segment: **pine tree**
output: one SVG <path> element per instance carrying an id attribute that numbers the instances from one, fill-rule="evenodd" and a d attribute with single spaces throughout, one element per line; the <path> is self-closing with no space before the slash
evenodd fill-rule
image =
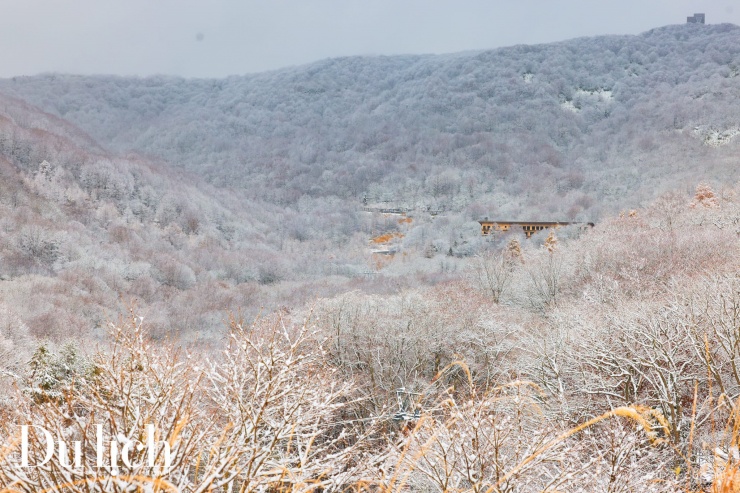
<path id="1" fill-rule="evenodd" d="M 80 379 L 84 378 L 87 367 L 86 360 L 82 358 L 76 345 L 72 343 L 65 344 L 58 355 L 52 352 L 44 342 L 35 351 L 29 363 L 31 374 L 25 392 L 29 393 L 36 402 L 60 401 L 64 399 L 65 390 L 70 386 L 78 384 Z"/>

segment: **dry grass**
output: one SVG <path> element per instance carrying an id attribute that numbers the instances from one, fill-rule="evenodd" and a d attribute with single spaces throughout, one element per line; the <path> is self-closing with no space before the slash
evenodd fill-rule
<path id="1" fill-rule="evenodd" d="M 692 384 L 691 423 L 676 434 L 674 421 L 653 407 L 635 405 L 619 406 L 576 424 L 565 424 L 550 393 L 528 379 L 518 379 L 483 390 L 473 371 L 462 360 L 449 363 L 420 391 L 424 412 L 415 423 L 393 424 L 387 415 L 362 415 L 358 388 L 328 363 L 327 351 L 308 323 L 294 327 L 278 317 L 248 325 L 234 317 L 227 345 L 217 359 L 211 361 L 148 338 L 138 317 L 133 316 L 112 327 L 113 345 L 107 350 L 97 352 L 88 371 L 58 393 L 43 400 L 33 393 L 18 393 L 18 408 L 0 435 L 0 492 L 213 492 L 330 492 L 339 491 L 477 493 L 587 491 L 663 493 L 740 492 L 740 461 L 732 454 L 740 442 L 740 406 L 710 384 L 707 392 Z M 172 450 L 174 468 L 148 467 L 136 456 L 137 467 L 121 467 L 116 476 L 87 462 L 81 471 L 71 471 L 55 458 L 45 467 L 28 470 L 18 467 L 18 423 L 39 423 L 65 439 L 82 441 L 85 451 L 93 444 L 92 423 L 105 422 L 105 441 L 154 423 Z M 710 377 L 719 370 L 710 354 L 710 338 L 703 337 L 700 344 Z M 42 436 L 31 436 L 31 459 L 37 463 L 46 451 Z M 702 449 L 716 451 L 709 462 L 701 462 L 693 442 L 703 442 Z"/>

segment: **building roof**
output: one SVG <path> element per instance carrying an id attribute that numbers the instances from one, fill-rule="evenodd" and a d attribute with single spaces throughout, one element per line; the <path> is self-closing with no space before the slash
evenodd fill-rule
<path id="1" fill-rule="evenodd" d="M 566 221 L 522 221 L 496 220 L 491 220 L 485 219 L 477 221 L 482 224 L 485 223 L 510 224 L 531 224 L 536 225 L 559 224 L 576 224 Z"/>
<path id="2" fill-rule="evenodd" d="M 487 223 L 504 224 L 508 224 L 512 225 L 516 224 L 539 225 L 560 225 L 583 224 L 587 224 L 592 226 L 595 224 L 591 222 L 582 222 L 560 221 L 520 221 L 498 220 L 494 220 L 484 219 L 477 221 L 481 224 Z"/>

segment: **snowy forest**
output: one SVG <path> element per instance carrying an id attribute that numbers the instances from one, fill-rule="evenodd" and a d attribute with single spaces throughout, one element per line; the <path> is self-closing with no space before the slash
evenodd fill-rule
<path id="1" fill-rule="evenodd" d="M 740 76 L 740 26 L 691 24 L 658 28 L 636 36 L 606 36 L 448 55 L 347 57 L 272 72 L 210 80 L 160 76 L 144 78 L 50 74 L 0 80 L 0 417 L 0 491 L 346 492 L 740 492 Z M 94 449 L 97 426 L 134 459 L 101 467 L 90 452 L 75 466 L 74 449 L 61 450 L 41 467 L 21 467 L 19 424 L 42 424 L 53 436 Z M 527 237 L 520 227 L 483 236 L 478 220 L 594 223 L 594 227 L 564 226 Z M 143 460 L 141 430 L 154 424 L 170 449 L 168 466 Z M 38 429 L 27 438 L 29 459 L 44 463 L 48 442 Z"/>

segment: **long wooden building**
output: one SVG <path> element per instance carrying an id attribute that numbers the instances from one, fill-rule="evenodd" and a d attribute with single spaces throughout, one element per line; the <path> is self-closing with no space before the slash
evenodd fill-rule
<path id="1" fill-rule="evenodd" d="M 534 234 L 545 229 L 555 229 L 562 226 L 575 225 L 579 225 L 585 228 L 594 226 L 594 223 L 570 222 L 559 222 L 515 221 L 508 221 L 490 220 L 487 219 L 479 221 L 482 235 L 488 235 L 497 232 L 507 232 L 514 226 L 520 226 L 528 239 Z"/>

